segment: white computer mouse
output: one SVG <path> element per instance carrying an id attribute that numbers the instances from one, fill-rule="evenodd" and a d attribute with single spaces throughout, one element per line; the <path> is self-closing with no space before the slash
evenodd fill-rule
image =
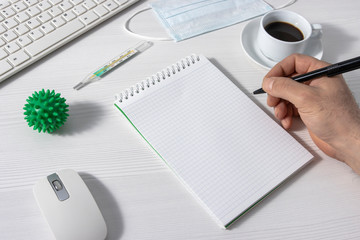
<path id="1" fill-rule="evenodd" d="M 67 169 L 56 172 L 37 182 L 33 189 L 36 200 L 56 239 L 61 240 L 102 240 L 106 238 L 107 232 L 106 224 L 102 215 L 92 195 L 84 182 L 77 172 L 73 170 Z"/>

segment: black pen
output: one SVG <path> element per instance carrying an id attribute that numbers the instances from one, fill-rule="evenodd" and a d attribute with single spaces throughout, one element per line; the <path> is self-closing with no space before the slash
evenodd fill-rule
<path id="1" fill-rule="evenodd" d="M 337 75 L 354 70 L 360 68 L 360 56 L 351 59 L 334 64 L 308 73 L 292 77 L 291 79 L 292 79 L 298 82 L 303 82 L 317 78 L 324 76 L 331 77 Z M 264 93 L 266 92 L 261 88 L 253 92 L 253 94 L 257 94 Z"/>

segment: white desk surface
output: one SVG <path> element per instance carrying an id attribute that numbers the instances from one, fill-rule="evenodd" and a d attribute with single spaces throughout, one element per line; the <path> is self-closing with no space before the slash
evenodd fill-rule
<path id="1" fill-rule="evenodd" d="M 78 91 L 71 88 L 87 74 L 119 53 L 136 44 L 139 40 L 125 33 L 121 27 L 130 14 L 147 6 L 147 1 L 137 4 L 4 82 L 0 84 L 0 239 L 54 239 L 51 232 L 40 212 L 31 190 L 37 180 L 60 169 L 69 168 L 79 171 L 98 203 L 108 226 L 108 239 L 266 239 L 360 239 L 360 178 L 347 165 L 324 155 L 313 143 L 303 125 L 298 121 L 290 133 L 315 155 L 314 161 L 239 220 L 228 230 L 222 230 L 186 190 L 158 156 L 153 153 L 147 145 L 113 105 L 115 94 L 187 55 L 193 53 L 203 54 L 209 58 L 254 101 L 272 117 L 272 109 L 266 106 L 266 95 L 252 96 L 251 92 L 261 86 L 262 78 L 268 72 L 247 58 L 240 45 L 240 34 L 248 21 L 177 43 L 171 42 L 155 42 L 154 46 L 111 73 L 105 78 Z M 299 0 L 287 9 L 303 14 L 310 22 L 323 24 L 324 60 L 332 63 L 360 55 L 360 0 L 333 1 L 309 1 Z M 64 126 L 54 134 L 37 133 L 26 125 L 22 109 L 28 96 L 42 88 L 53 89 L 68 100 L 70 116 Z M 167 36 L 155 18 L 149 10 L 137 16 L 132 22 L 131 27 L 138 32 L 155 36 Z M 360 103 L 360 70 L 344 74 L 356 98 Z"/>

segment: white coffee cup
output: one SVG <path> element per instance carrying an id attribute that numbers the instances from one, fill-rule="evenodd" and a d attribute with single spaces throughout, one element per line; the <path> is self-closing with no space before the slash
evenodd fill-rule
<path id="1" fill-rule="evenodd" d="M 277 62 L 290 55 L 294 53 L 304 53 L 304 52 L 308 46 L 311 39 L 320 39 L 322 36 L 322 28 L 320 24 L 311 24 L 303 17 L 295 12 L 283 10 L 277 10 L 266 13 L 261 19 L 257 37 L 257 44 L 259 48 L 263 55 L 272 60 Z M 280 22 L 289 24 L 298 29 L 302 33 L 303 37 L 302 39 L 294 41 L 282 40 L 269 34 L 265 29 L 268 25 L 275 22 Z"/>

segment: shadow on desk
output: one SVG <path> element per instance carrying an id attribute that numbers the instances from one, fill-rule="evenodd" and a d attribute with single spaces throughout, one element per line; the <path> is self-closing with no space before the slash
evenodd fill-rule
<path id="1" fill-rule="evenodd" d="M 72 135 L 86 131 L 95 126 L 101 119 L 104 115 L 104 112 L 101 106 L 95 102 L 77 102 L 73 103 L 69 103 L 69 116 L 67 120 L 64 125 L 59 129 L 52 134 L 58 135 Z"/>
<path id="2" fill-rule="evenodd" d="M 79 174 L 83 179 L 93 196 L 105 220 L 107 227 L 107 235 L 106 239 L 111 240 L 120 239 L 123 231 L 123 221 L 120 210 L 118 204 L 112 194 L 103 183 L 96 178 L 92 175 L 84 172 L 80 172 Z"/>
<path id="3" fill-rule="evenodd" d="M 323 39 L 324 50 L 324 54 L 322 59 L 325 61 L 329 61 L 330 63 L 334 63 L 338 61 L 342 61 L 347 59 L 339 59 L 339 55 L 340 55 L 344 52 L 351 52 L 352 49 L 357 49 L 358 40 L 355 35 L 351 36 L 343 29 L 338 27 L 338 25 L 331 25 L 322 23 L 323 33 L 322 39 Z M 351 56 L 348 57 L 351 58 Z M 357 56 L 352 56 L 355 57 Z"/>

